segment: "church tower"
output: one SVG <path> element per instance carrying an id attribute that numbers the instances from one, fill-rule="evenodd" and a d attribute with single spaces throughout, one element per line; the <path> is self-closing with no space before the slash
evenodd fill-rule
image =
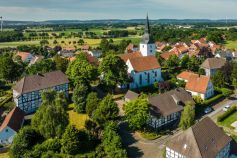
<path id="1" fill-rule="evenodd" d="M 147 15 L 146 19 L 145 28 L 144 34 L 140 43 L 140 51 L 143 56 L 155 55 L 156 50 L 155 43 L 152 38 L 150 34 L 151 33 L 150 31 L 150 27 L 148 15 Z"/>

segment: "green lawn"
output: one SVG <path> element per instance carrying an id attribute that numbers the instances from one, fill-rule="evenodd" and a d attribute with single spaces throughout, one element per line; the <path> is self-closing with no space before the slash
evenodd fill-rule
<path id="1" fill-rule="evenodd" d="M 219 125 L 225 126 L 232 129 L 234 128 L 230 125 L 234 122 L 237 121 L 237 110 L 236 112 L 232 114 L 223 121 L 218 123 L 221 124 Z"/>
<path id="2" fill-rule="evenodd" d="M 161 135 L 156 133 L 157 132 L 150 132 L 146 131 L 148 132 L 141 131 L 143 132 L 138 132 L 139 135 L 143 138 L 149 140 L 153 140 L 157 139 L 161 137 Z"/>
<path id="3" fill-rule="evenodd" d="M 85 121 L 89 119 L 89 116 L 86 114 L 78 114 L 77 112 L 73 111 L 73 104 L 71 104 L 70 103 L 68 112 L 69 116 L 69 123 L 72 125 L 76 125 L 74 126 L 78 129 L 84 129 L 85 127 Z"/>
<path id="4" fill-rule="evenodd" d="M 233 49 L 237 49 L 237 41 L 227 41 L 225 45 L 226 48 Z"/>

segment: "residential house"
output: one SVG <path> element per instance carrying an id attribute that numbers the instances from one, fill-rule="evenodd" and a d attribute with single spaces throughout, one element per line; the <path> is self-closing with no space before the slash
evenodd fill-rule
<path id="1" fill-rule="evenodd" d="M 89 55 L 91 54 L 85 53 L 84 53 L 86 56 L 88 62 L 93 65 L 97 67 L 98 65 L 99 67 L 99 62 L 97 58 L 93 56 Z M 76 60 L 76 56 L 72 56 L 74 57 L 69 57 L 67 58 L 70 62 L 74 62 L 72 61 Z"/>
<path id="2" fill-rule="evenodd" d="M 157 52 L 161 52 L 165 49 L 163 48 L 167 48 L 165 47 L 170 45 L 169 44 L 164 42 L 160 42 L 158 41 L 154 44 L 156 44 L 156 50 Z"/>
<path id="3" fill-rule="evenodd" d="M 24 122 L 24 116 L 25 114 L 20 108 L 16 107 L 10 111 L 5 118 L 2 124 L 1 123 L 0 132 L 0 144 L 3 145 L 8 145 L 12 143 L 14 137 L 20 129 L 22 126 Z"/>
<path id="4" fill-rule="evenodd" d="M 203 68 L 204 69 L 207 76 L 213 76 L 216 72 L 216 71 L 220 69 L 225 65 L 226 61 L 225 59 L 219 58 L 208 58 L 201 64 L 201 68 Z"/>
<path id="5" fill-rule="evenodd" d="M 64 92 L 67 97 L 69 88 L 68 87 L 69 81 L 66 75 L 60 71 L 53 71 L 55 72 L 51 72 L 43 74 L 39 74 L 30 76 L 26 76 L 16 83 L 16 84 L 13 88 L 13 98 L 16 105 L 18 107 L 22 110 L 27 114 L 35 112 L 41 104 L 42 100 L 41 97 L 41 93 L 46 90 L 51 89 L 62 92 Z"/>
<path id="6" fill-rule="evenodd" d="M 138 46 L 131 43 L 127 46 L 125 53 L 131 53 L 139 51 L 139 47 Z"/>
<path id="7" fill-rule="evenodd" d="M 181 88 L 177 88 L 177 89 L 166 92 L 165 93 L 154 96 L 149 97 L 148 102 L 149 100 L 151 118 L 148 124 L 154 128 L 157 129 L 161 129 L 178 123 L 181 115 L 181 111 L 182 111 L 186 103 L 191 102 L 189 103 L 195 104 L 194 100 L 193 100 L 191 95 L 188 92 Z"/>
<path id="8" fill-rule="evenodd" d="M 155 56 L 155 51 L 156 53 L 155 47 L 155 43 L 154 43 L 152 38 L 150 35 L 150 29 L 148 17 L 147 17 L 146 21 L 145 30 L 142 40 L 140 44 L 140 50 L 139 52 L 127 53 L 120 55 L 120 58 L 123 59 L 126 64 L 128 68 L 128 72 L 130 79 L 131 77 L 131 81 L 128 85 L 130 89 L 134 89 L 154 84 L 154 82 L 157 82 L 162 81 L 161 72 L 161 68 Z M 119 87 L 124 87 L 124 85 L 123 85 Z"/>
<path id="9" fill-rule="evenodd" d="M 58 55 L 62 56 L 66 58 L 71 57 L 72 57 L 76 54 L 74 54 L 76 50 L 76 48 L 72 47 L 66 47 L 68 48 L 64 48 L 58 52 Z"/>
<path id="10" fill-rule="evenodd" d="M 224 133 L 224 131 L 219 127 L 208 117 L 206 117 L 196 124 L 185 131 L 174 136 L 166 145 L 166 158 L 229 158 L 230 152 L 230 144 L 232 139 Z"/>
<path id="11" fill-rule="evenodd" d="M 28 63 L 32 60 L 33 56 L 31 53 L 27 52 L 17 52 L 16 56 L 19 56 L 23 62 Z"/>
<path id="12" fill-rule="evenodd" d="M 29 64 L 30 65 L 32 65 L 36 63 L 42 61 L 40 60 L 44 59 L 44 57 L 39 55 L 35 55 L 31 60 Z"/>
<path id="13" fill-rule="evenodd" d="M 91 50 L 93 51 L 88 51 L 87 53 L 92 56 L 98 58 L 100 58 L 102 54 L 102 51 L 100 50 Z"/>
<path id="14" fill-rule="evenodd" d="M 84 45 L 81 47 L 81 51 L 84 52 L 88 52 L 90 48 L 89 45 Z"/>
<path id="15" fill-rule="evenodd" d="M 200 96 L 203 100 L 212 97 L 214 94 L 214 87 L 211 81 L 210 77 L 197 74 L 196 74 L 192 72 L 185 71 L 177 75 L 177 79 L 182 80 L 186 82 L 185 90 L 191 93 L 193 97 L 194 96 Z"/>
<path id="16" fill-rule="evenodd" d="M 232 60 L 234 58 L 233 53 L 232 51 L 228 50 L 220 50 L 222 51 L 217 51 L 215 55 L 216 58 L 222 58 L 226 60 Z"/>
<path id="17" fill-rule="evenodd" d="M 182 43 L 177 43 L 177 45 L 175 45 L 172 49 L 167 52 L 161 53 L 160 55 L 163 59 L 167 60 L 173 55 L 175 55 L 180 59 L 185 55 L 188 53 L 189 49 L 190 48 L 186 45 L 188 44 Z"/>
<path id="18" fill-rule="evenodd" d="M 128 90 L 124 97 L 125 102 L 129 102 L 138 98 L 139 96 L 139 94 L 132 91 Z"/>
<path id="19" fill-rule="evenodd" d="M 232 54 L 233 58 L 236 59 L 237 57 L 237 51 L 233 51 Z"/>

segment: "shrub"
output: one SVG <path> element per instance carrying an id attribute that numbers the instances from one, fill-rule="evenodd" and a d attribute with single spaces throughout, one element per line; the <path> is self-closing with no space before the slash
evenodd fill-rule
<path id="1" fill-rule="evenodd" d="M 220 122 L 224 120 L 232 114 L 237 110 L 236 106 L 232 106 L 231 108 L 227 110 L 224 114 L 220 115 L 217 119 L 218 122 Z"/>
<path id="2" fill-rule="evenodd" d="M 233 92 L 233 91 L 227 88 L 221 88 L 221 90 L 222 94 L 226 97 L 230 96 Z"/>
<path id="3" fill-rule="evenodd" d="M 210 105 L 216 102 L 225 96 L 223 94 L 219 94 L 209 99 L 204 101 L 203 104 L 204 105 Z"/>

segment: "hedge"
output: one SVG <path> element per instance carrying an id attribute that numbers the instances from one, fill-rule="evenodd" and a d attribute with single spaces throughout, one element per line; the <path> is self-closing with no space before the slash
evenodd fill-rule
<path id="1" fill-rule="evenodd" d="M 203 104 L 205 105 L 209 105 L 213 103 L 218 101 L 220 99 L 224 97 L 224 95 L 223 94 L 219 94 L 209 99 L 205 100 L 204 100 Z"/>
<path id="2" fill-rule="evenodd" d="M 226 112 L 219 116 L 218 115 L 217 121 L 220 122 L 224 120 L 232 114 L 237 110 L 236 106 L 232 106 L 231 108 L 226 111 Z"/>
<path id="3" fill-rule="evenodd" d="M 7 96 L 1 103 L 0 101 L 0 107 L 1 107 L 6 103 L 12 100 L 12 95 Z"/>

